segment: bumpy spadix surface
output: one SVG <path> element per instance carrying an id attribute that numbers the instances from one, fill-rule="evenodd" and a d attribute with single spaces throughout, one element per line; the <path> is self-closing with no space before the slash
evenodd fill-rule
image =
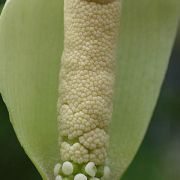
<path id="1" fill-rule="evenodd" d="M 60 131 L 60 153 L 62 161 L 70 161 L 77 165 L 86 164 L 92 162 L 99 166 L 104 165 L 107 158 L 108 132 L 108 126 L 111 120 L 113 106 L 112 104 L 113 88 L 115 76 L 114 68 L 115 70 L 116 53 L 116 42 L 119 22 L 120 8 L 120 1 L 118 0 L 109 1 L 81 0 L 69 0 L 65 2 L 65 31 L 64 50 L 61 62 L 60 79 L 60 84 L 59 91 L 60 97 L 58 103 L 58 107 L 59 115 L 58 119 Z"/>

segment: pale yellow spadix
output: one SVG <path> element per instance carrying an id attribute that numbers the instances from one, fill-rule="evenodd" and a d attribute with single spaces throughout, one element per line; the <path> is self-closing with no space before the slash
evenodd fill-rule
<path id="1" fill-rule="evenodd" d="M 119 0 L 113 0 L 109 1 L 105 0 L 69 0 L 65 2 L 64 8 L 65 34 L 63 55 L 61 61 L 60 79 L 58 108 L 59 114 L 58 118 L 60 133 L 60 145 L 61 161 L 71 161 L 76 164 L 80 164 L 92 162 L 96 165 L 105 165 L 105 161 L 107 158 L 108 130 L 108 126 L 111 120 L 113 105 L 112 101 L 113 93 L 113 88 L 115 77 L 116 49 L 116 40 L 118 36 L 118 32 L 120 9 L 121 4 Z"/>

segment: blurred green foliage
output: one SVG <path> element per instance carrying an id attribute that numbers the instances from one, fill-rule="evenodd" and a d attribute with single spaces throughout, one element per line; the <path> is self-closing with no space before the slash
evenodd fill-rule
<path id="1" fill-rule="evenodd" d="M 5 3 L 6 0 L 0 0 L 0 4 Z"/>

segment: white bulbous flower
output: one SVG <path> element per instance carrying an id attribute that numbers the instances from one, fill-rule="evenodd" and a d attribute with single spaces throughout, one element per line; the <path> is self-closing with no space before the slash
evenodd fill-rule
<path id="1" fill-rule="evenodd" d="M 67 161 L 63 163 L 62 168 L 62 172 L 66 175 L 71 175 L 73 172 L 73 164 L 71 162 Z"/>
<path id="2" fill-rule="evenodd" d="M 58 176 L 61 166 L 60 162 L 59 164 L 58 162 L 54 167 L 54 176 Z"/>
<path id="3" fill-rule="evenodd" d="M 63 180 L 61 176 L 59 175 L 57 176 L 56 176 L 55 180 Z"/>
<path id="4" fill-rule="evenodd" d="M 89 176 L 94 177 L 96 175 L 97 169 L 94 162 L 89 162 L 85 167 L 85 171 Z"/>
<path id="5" fill-rule="evenodd" d="M 93 177 L 88 180 L 100 180 L 100 178 L 94 177 Z"/>
<path id="6" fill-rule="evenodd" d="M 87 177 L 83 174 L 80 173 L 78 174 L 74 177 L 74 180 L 87 180 Z"/>

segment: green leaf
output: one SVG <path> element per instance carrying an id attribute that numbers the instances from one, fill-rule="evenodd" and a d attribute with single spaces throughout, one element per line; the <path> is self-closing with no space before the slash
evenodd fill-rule
<path id="1" fill-rule="evenodd" d="M 123 4 L 123 8 L 119 46 L 118 66 L 117 68 L 118 72 L 114 104 L 114 110 L 113 121 L 111 127 L 111 135 L 110 153 L 114 169 L 121 170 L 116 174 L 118 175 L 123 173 L 137 152 L 139 146 L 142 141 L 156 104 L 167 67 L 177 29 L 180 9 L 180 0 L 141 0 L 135 1 L 125 0 Z"/>
<path id="2" fill-rule="evenodd" d="M 59 64 L 63 45 L 63 6 L 62 1 L 56 0 L 51 1 L 39 0 L 13 0 L 8 2 L 5 7 L 1 16 L 0 27 L 0 76 L 0 88 L 3 98 L 7 105 L 12 123 L 18 138 L 26 152 L 38 169 L 44 179 L 47 177 L 51 177 L 54 164 L 58 161 L 58 155 L 56 115 L 56 108 L 58 81 Z"/>
<path id="3" fill-rule="evenodd" d="M 41 174 L 44 179 L 52 179 L 52 174 L 53 165 L 59 160 L 58 151 L 58 145 L 56 117 L 56 109 L 58 82 L 59 63 L 63 47 L 63 6 L 62 1 L 58 0 L 48 1 L 50 0 L 10 0 L 6 5 L 1 16 L 0 25 L 0 90 L 10 113 L 11 121 L 21 144 Z M 156 103 L 167 66 L 177 27 L 180 5 L 179 0 L 138 0 L 134 1 L 128 0 L 123 1 L 118 57 L 116 88 L 115 87 L 114 110 L 110 131 L 111 138 L 110 145 L 110 161 L 113 167 L 113 172 L 117 180 L 122 174 L 132 160 L 143 138 Z"/>

